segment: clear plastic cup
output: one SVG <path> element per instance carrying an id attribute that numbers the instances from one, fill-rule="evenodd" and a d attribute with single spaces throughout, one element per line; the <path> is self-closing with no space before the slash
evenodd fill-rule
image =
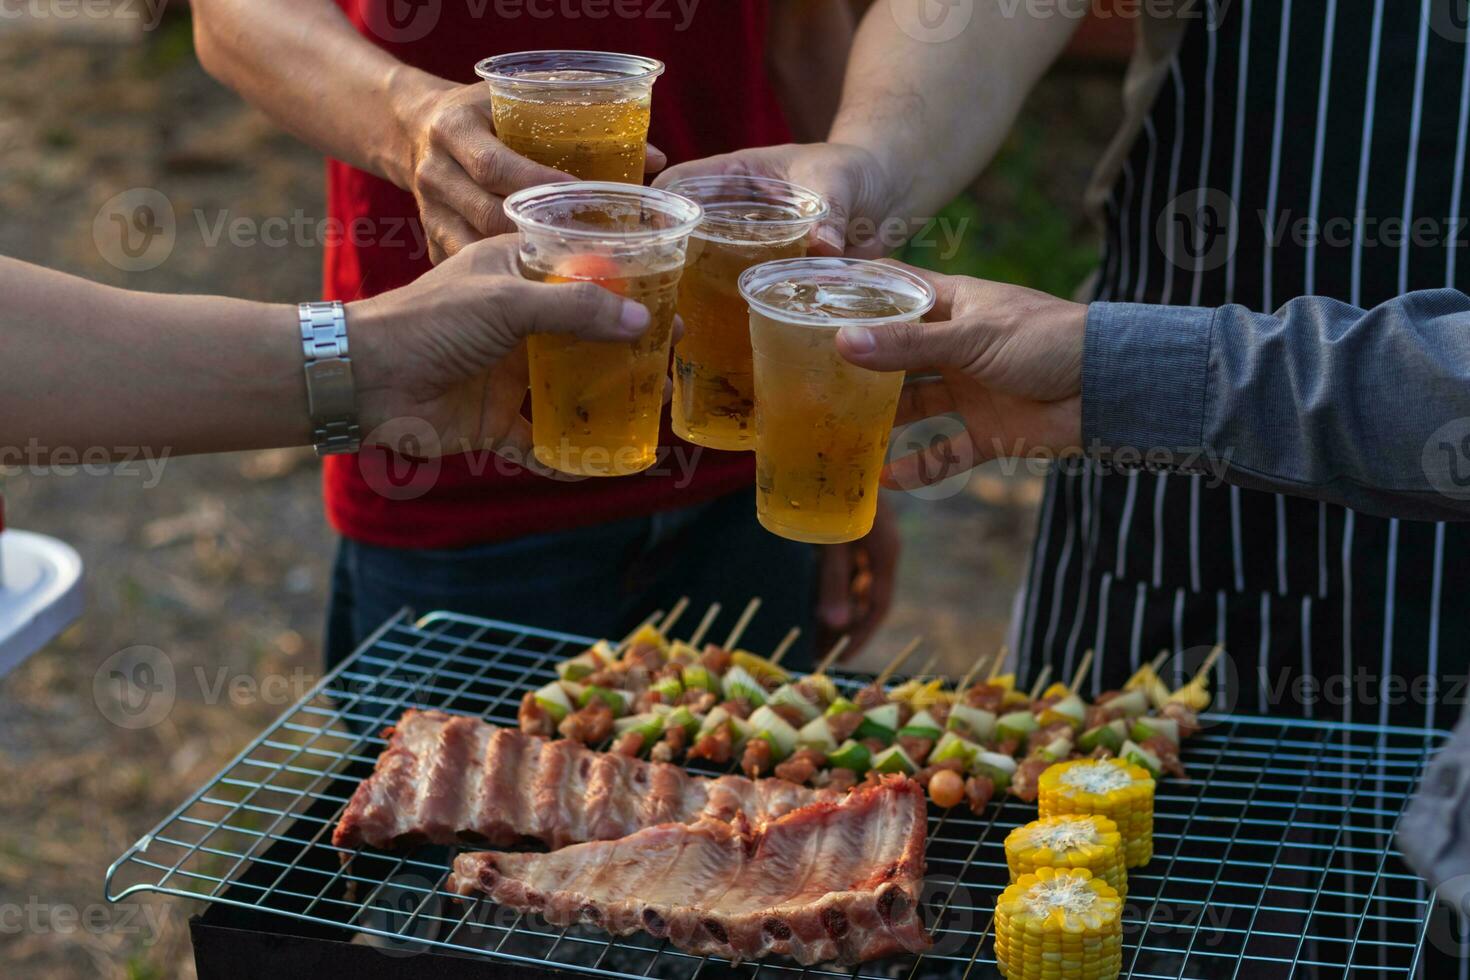
<path id="1" fill-rule="evenodd" d="M 684 335 L 675 348 L 672 423 L 676 435 L 698 445 L 721 450 L 750 450 L 754 448 L 754 386 L 748 305 L 739 292 L 739 278 L 748 268 L 768 261 L 805 256 L 809 232 L 829 212 L 826 202 L 813 191 L 776 179 L 746 176 L 709 176 L 676 181 L 666 189 L 697 201 L 704 209 L 704 218 L 690 240 L 688 259 L 679 292 L 679 311 L 684 321 Z"/>
<path id="2" fill-rule="evenodd" d="M 531 51 L 497 56 L 480 61 L 475 71 L 490 84 L 496 136 L 516 153 L 584 180 L 643 183 L 653 84 L 666 68 L 661 61 L 637 56 L 593 51 Z"/>
<path id="3" fill-rule="evenodd" d="M 851 364 L 836 351 L 835 334 L 844 325 L 870 326 L 919 320 L 935 303 L 935 292 L 921 277 L 887 264 L 853 259 L 803 258 L 771 262 L 749 269 L 740 279 L 740 291 L 749 304 L 754 367 L 758 519 L 769 531 L 790 539 L 818 543 L 839 543 L 858 539 L 870 532 L 875 518 L 881 472 L 904 378 L 903 372 L 875 372 Z"/>
<path id="4" fill-rule="evenodd" d="M 568 335 L 533 335 L 528 340 L 534 454 L 543 464 L 565 473 L 584 476 L 624 476 L 649 468 L 657 458 L 661 412 L 679 280 L 684 266 L 688 237 L 701 218 L 701 207 L 691 200 L 662 190 L 609 182 L 569 182 L 532 188 L 512 194 L 505 202 L 506 215 L 520 228 L 520 272 L 525 278 L 543 282 L 589 281 L 647 306 L 653 317 L 649 328 L 639 340 L 629 343 L 583 341 Z"/>

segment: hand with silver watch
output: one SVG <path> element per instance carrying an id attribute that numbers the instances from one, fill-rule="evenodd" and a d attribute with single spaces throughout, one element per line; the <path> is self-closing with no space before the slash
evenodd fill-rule
<path id="1" fill-rule="evenodd" d="M 0 257 L 0 463 L 35 465 L 122 457 L 140 451 L 173 455 L 312 445 L 323 453 L 356 451 L 360 444 L 389 445 L 423 457 L 487 449 L 542 472 L 530 453 L 530 426 L 520 412 L 527 385 L 523 338 L 533 332 L 566 332 L 590 340 L 632 341 L 648 328 L 648 309 L 590 284 L 538 284 L 517 277 L 515 235 L 478 242 L 406 287 L 355 303 L 284 306 L 209 297 L 148 294 L 115 289 Z"/>

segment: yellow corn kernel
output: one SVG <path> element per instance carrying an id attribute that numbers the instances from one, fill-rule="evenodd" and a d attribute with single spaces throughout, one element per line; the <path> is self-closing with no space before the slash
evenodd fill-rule
<path id="1" fill-rule="evenodd" d="M 1153 853 L 1153 818 L 1155 782 L 1145 769 L 1119 760 L 1080 759 L 1051 766 L 1042 773 L 1039 782 L 1039 813 L 1043 817 L 1077 814 L 1103 816 L 1113 821 L 1123 841 L 1126 867 L 1132 868 L 1147 864 Z"/>
<path id="2" fill-rule="evenodd" d="M 1127 894 L 1126 858 L 1122 838 L 1114 822 L 1106 816 L 1071 814 L 1043 818 L 1012 831 L 1004 842 L 1011 883 L 1042 868 L 1067 869 L 1084 869 L 1105 881 L 1124 899 Z"/>
<path id="3" fill-rule="evenodd" d="M 1043 869 L 1022 876 L 1002 893 L 995 910 L 996 958 L 1002 973 L 1010 980 L 1038 980 L 1043 977 L 1058 980 L 1112 980 L 1120 975 L 1122 963 L 1121 925 L 1122 899 L 1106 882 L 1084 869 Z"/>

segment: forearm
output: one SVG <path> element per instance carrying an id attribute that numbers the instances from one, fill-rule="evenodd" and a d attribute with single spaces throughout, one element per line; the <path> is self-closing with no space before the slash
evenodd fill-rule
<path id="1" fill-rule="evenodd" d="M 407 186 L 413 163 L 407 124 L 417 117 L 418 107 L 433 92 L 453 87 L 452 83 L 403 64 L 359 34 L 331 0 L 193 0 L 196 51 L 205 68 L 288 131 L 328 155 L 388 179 L 402 187 Z"/>
<path id="2" fill-rule="evenodd" d="M 204 297 L 143 294 L 114 289 L 0 257 L 0 417 L 0 454 L 21 451 L 40 464 L 67 457 L 144 450 L 161 456 L 299 445 L 310 441 L 301 341 L 294 307 Z"/>
<path id="3" fill-rule="evenodd" d="M 925 0 L 878 0 L 862 19 L 849 60 L 842 101 L 829 140 L 866 148 L 880 161 L 890 183 L 891 214 L 911 218 L 931 216 L 975 179 L 998 151 L 1031 89 L 1061 51 L 1077 25 L 1077 19 L 1060 15 L 1032 17 L 1021 4 L 1008 15 L 1004 4 L 978 4 L 968 16 L 964 5 L 952 5 L 931 34 L 925 30 Z M 969 19 L 955 36 L 947 18 L 965 16 Z"/>
<path id="4" fill-rule="evenodd" d="M 796 141 L 805 143 L 823 140 L 830 130 L 842 96 L 844 75 L 856 27 L 856 16 L 849 0 L 784 0 L 771 6 L 766 55 L 767 70 Z"/>
<path id="5" fill-rule="evenodd" d="M 1457 291 L 1414 292 L 1367 311 L 1318 297 L 1295 299 L 1270 316 L 1235 306 L 1209 310 L 1098 303 L 1089 311 L 1083 370 L 1083 439 L 1088 451 L 1116 457 L 1119 452 L 1153 453 L 1157 461 L 1198 464 L 1206 474 L 1245 487 L 1300 495 L 1404 519 L 1470 519 L 1470 421 L 1455 429 L 1455 420 L 1470 420 L 1470 298 Z"/>

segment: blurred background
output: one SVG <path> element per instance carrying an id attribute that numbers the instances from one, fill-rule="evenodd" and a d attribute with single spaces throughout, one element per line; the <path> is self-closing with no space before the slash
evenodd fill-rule
<path id="1" fill-rule="evenodd" d="M 107 475 L 40 473 L 0 468 L 9 524 L 63 538 L 79 549 L 87 565 L 88 610 L 82 621 L 0 684 L 0 975 L 8 977 L 193 977 L 185 902 L 150 899 L 111 907 L 101 897 L 107 865 L 315 682 L 333 538 L 320 512 L 318 462 L 308 449 L 169 461 L 158 476 L 143 466 Z M 321 255 L 308 241 L 233 243 L 223 220 L 315 222 L 323 218 L 323 161 L 205 75 L 195 61 L 187 6 L 170 3 L 155 27 L 138 11 L 159 9 L 163 0 L 0 1 L 0 253 L 132 289 L 210 293 L 289 303 L 318 297 Z M 913 246 L 903 257 L 917 264 L 1073 294 L 1095 265 L 1097 241 L 1080 208 L 1088 173 L 1116 126 L 1127 21 L 1091 26 L 1034 96 L 999 161 L 941 220 L 964 236 L 957 251 Z M 990 465 L 954 485 L 941 501 L 894 495 L 905 537 L 899 603 L 867 656 L 879 664 L 917 633 L 956 670 L 1001 643 L 1015 585 L 1022 576 L 1041 486 L 1037 476 Z M 134 732 L 110 724 L 92 697 L 94 674 L 116 652 L 139 645 L 164 650 L 179 672 L 179 699 L 164 723 Z M 149 272 L 123 272 L 94 245 L 93 222 L 111 197 L 139 187 L 159 189 L 180 215 L 177 246 L 169 260 Z"/>

